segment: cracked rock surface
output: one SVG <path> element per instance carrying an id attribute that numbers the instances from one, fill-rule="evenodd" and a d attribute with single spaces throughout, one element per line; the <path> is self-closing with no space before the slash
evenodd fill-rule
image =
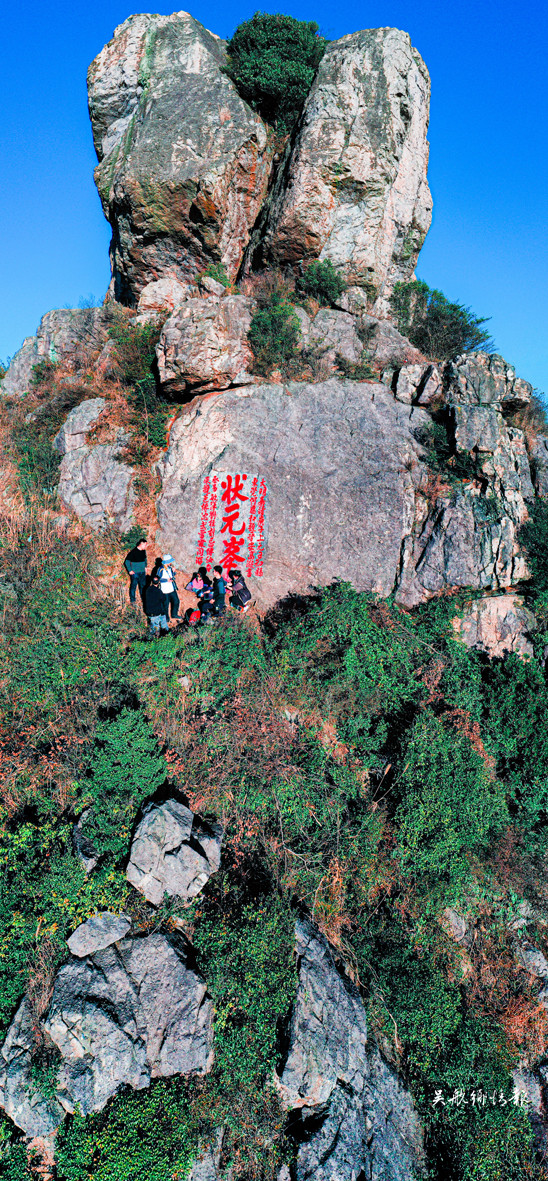
<path id="1" fill-rule="evenodd" d="M 126 878 L 152 905 L 159 906 L 165 894 L 188 902 L 199 893 L 211 875 L 220 867 L 222 831 L 218 824 L 208 825 L 195 816 L 189 808 L 176 800 L 169 800 L 160 805 L 152 803 L 147 806 L 133 838 Z"/>
<path id="2" fill-rule="evenodd" d="M 120 448 L 127 439 L 125 432 L 118 432 L 118 442 L 95 444 L 86 442 L 88 432 L 98 419 L 105 405 L 104 398 L 94 398 L 81 403 L 73 409 L 52 444 L 63 457 L 60 465 L 59 494 L 61 500 L 92 528 L 101 529 L 108 523 L 113 523 L 122 531 L 127 530 L 132 522 L 132 511 L 136 498 L 133 486 L 135 474 L 133 469 L 118 459 Z"/>
<path id="3" fill-rule="evenodd" d="M 421 1127 L 410 1096 L 393 1070 L 384 1062 L 375 1044 L 368 1040 L 365 1010 L 356 988 L 337 969 L 328 943 L 308 921 L 298 921 L 296 927 L 298 987 L 291 1024 L 288 1056 L 277 1086 L 284 1106 L 290 1114 L 289 1127 L 301 1130 L 295 1175 L 297 1181 L 356 1181 L 362 1177 L 372 1181 L 408 1181 L 411 1176 L 422 1174 L 423 1148 Z"/>
<path id="4" fill-rule="evenodd" d="M 101 1110 L 122 1085 L 145 1089 L 153 1078 L 206 1073 L 212 1066 L 213 1010 L 204 982 L 187 963 L 187 945 L 175 936 L 153 934 L 143 937 L 125 938 L 84 958 L 72 958 L 58 971 L 44 1028 L 60 1056 L 56 1099 L 45 1099 L 34 1086 L 31 1074 L 31 1052 L 33 1045 L 33 1020 L 26 998 L 20 1005 L 0 1053 L 0 1102 L 7 1114 L 28 1136 L 50 1135 L 66 1115 L 79 1105 L 83 1114 Z"/>
<path id="5" fill-rule="evenodd" d="M 429 112 L 430 83 L 427 68 L 406 34 L 394 28 L 362 30 L 329 43 L 308 97 L 291 156 L 275 184 L 262 248 L 266 257 L 280 264 L 318 258 L 328 259 L 351 280 L 355 275 L 368 282 L 377 294 L 377 309 L 384 312 L 395 281 L 410 279 L 431 220 L 432 203 L 426 177 L 428 146 L 426 138 Z"/>
<path id="6" fill-rule="evenodd" d="M 230 279 L 235 278 L 268 185 L 273 150 L 264 123 L 243 101 L 222 69 L 226 62 L 225 44 L 185 11 L 166 16 L 140 14 L 127 18 L 91 65 L 88 74 L 89 106 L 98 161 L 95 178 L 105 213 L 113 229 L 111 252 L 115 296 L 126 303 L 135 305 L 144 286 L 159 279 L 193 280 L 212 260 L 222 262 Z"/>
<path id="7" fill-rule="evenodd" d="M 268 553 L 263 585 L 254 586 L 264 601 L 273 602 L 282 595 L 338 578 L 350 580 L 358 589 L 373 589 L 384 596 L 394 587 L 398 575 L 402 538 L 409 532 L 413 518 L 414 490 L 423 470 L 413 430 L 426 421 L 425 411 L 400 404 L 383 385 L 333 379 L 318 383 L 262 384 L 196 400 L 178 417 L 171 430 L 169 447 L 157 466 L 163 485 L 157 504 L 160 545 L 168 548 L 182 568 L 192 570 L 198 535 L 202 476 L 214 468 L 230 471 L 259 471 L 269 486 Z"/>

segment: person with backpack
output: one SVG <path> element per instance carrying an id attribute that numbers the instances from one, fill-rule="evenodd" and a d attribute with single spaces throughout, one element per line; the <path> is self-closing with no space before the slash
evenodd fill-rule
<path id="1" fill-rule="evenodd" d="M 142 538 L 137 541 L 135 545 L 128 553 L 124 562 L 125 567 L 130 577 L 129 598 L 131 604 L 136 604 L 136 591 L 138 586 L 142 601 L 146 584 L 147 557 L 146 550 L 146 540 Z"/>
<path id="2" fill-rule="evenodd" d="M 244 613 L 248 610 L 251 598 L 251 593 L 245 582 L 241 571 L 237 569 L 229 570 L 229 575 L 231 594 L 230 603 L 235 609 Z"/>
<path id="3" fill-rule="evenodd" d="M 219 617 L 225 613 L 226 606 L 225 602 L 226 588 L 226 583 L 223 574 L 223 569 L 221 565 L 216 565 L 213 570 L 213 603 L 215 616 Z"/>
<path id="4" fill-rule="evenodd" d="M 158 567 L 157 572 L 161 590 L 167 600 L 168 608 L 171 612 L 171 620 L 180 620 L 179 612 L 180 604 L 175 577 L 175 571 L 171 554 L 164 554 Z"/>
<path id="5" fill-rule="evenodd" d="M 169 624 L 167 616 L 168 608 L 168 603 L 166 597 L 162 592 L 160 582 L 158 578 L 152 578 L 149 585 L 146 588 L 144 596 L 144 608 L 149 620 L 149 634 L 151 638 L 157 638 L 163 633 L 169 633 Z"/>
<path id="6" fill-rule="evenodd" d="M 202 623 L 209 622 L 213 606 L 213 588 L 206 568 L 203 566 L 198 569 L 198 575 L 202 585 L 197 591 L 198 604 Z"/>

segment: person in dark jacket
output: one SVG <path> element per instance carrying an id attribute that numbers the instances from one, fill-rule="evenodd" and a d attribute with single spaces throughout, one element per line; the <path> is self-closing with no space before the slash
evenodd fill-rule
<path id="1" fill-rule="evenodd" d="M 213 570 L 213 592 L 214 614 L 219 617 L 225 613 L 225 607 L 226 583 L 223 576 L 223 570 L 221 565 L 216 565 Z"/>
<path id="2" fill-rule="evenodd" d="M 138 586 L 142 600 L 146 581 L 147 558 L 146 549 L 146 540 L 142 537 L 129 552 L 126 557 L 124 564 L 130 576 L 129 598 L 131 603 L 135 604 L 136 600 L 136 591 Z"/>
<path id="3" fill-rule="evenodd" d="M 169 632 L 169 625 L 167 616 L 168 606 L 167 600 L 161 589 L 160 583 L 158 578 L 153 578 L 146 589 L 145 594 L 144 603 L 145 611 L 149 619 L 150 637 L 156 637 L 163 632 Z"/>
<path id="4" fill-rule="evenodd" d="M 230 604 L 237 610 L 243 613 L 247 612 L 251 598 L 251 593 L 245 582 L 241 571 L 237 569 L 229 570 L 229 583 L 231 592 Z"/>

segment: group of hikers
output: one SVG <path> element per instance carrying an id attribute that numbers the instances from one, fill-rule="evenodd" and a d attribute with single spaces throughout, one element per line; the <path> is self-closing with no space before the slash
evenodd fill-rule
<path id="1" fill-rule="evenodd" d="M 149 635 L 155 638 L 170 631 L 170 619 L 178 626 L 194 627 L 215 622 L 225 614 L 227 594 L 231 606 L 244 614 L 250 606 L 251 594 L 239 569 L 224 570 L 221 565 L 214 566 L 211 579 L 204 565 L 195 571 L 184 589 L 196 595 L 198 605 L 187 609 L 184 615 L 180 615 L 180 600 L 177 587 L 175 567 L 172 555 L 167 553 L 155 560 L 151 573 L 147 574 L 146 540 L 141 537 L 127 555 L 124 564 L 130 578 L 129 596 L 131 604 L 136 604 L 137 590 L 140 595 L 145 613 L 149 621 Z"/>

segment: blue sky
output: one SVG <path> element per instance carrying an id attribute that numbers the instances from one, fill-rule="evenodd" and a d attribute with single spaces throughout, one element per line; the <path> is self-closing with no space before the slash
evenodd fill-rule
<path id="1" fill-rule="evenodd" d="M 418 276 L 491 320 L 490 327 L 499 351 L 517 367 L 519 373 L 548 394 L 547 216 L 548 162 L 545 127 L 545 58 L 548 35 L 548 6 L 544 3 L 442 2 L 377 0 L 362 6 L 351 0 L 340 0 L 334 8 L 323 0 L 287 3 L 260 6 L 266 11 L 284 11 L 302 19 L 316 19 L 326 37 L 334 38 L 364 27 L 393 26 L 407 30 L 430 70 L 432 83 L 430 182 L 434 198 L 434 221 L 419 261 Z M 129 0 L 54 1 L 4 7 L 2 26 L 4 57 L 0 80 L 0 130 L 2 247 L 0 253 L 0 358 L 11 356 L 49 308 L 74 306 L 91 295 L 100 303 L 109 281 L 108 250 L 109 234 L 91 176 L 95 160 L 87 112 L 85 82 L 87 66 L 122 21 L 136 9 Z M 229 36 L 237 24 L 254 13 L 256 4 L 198 0 L 191 13 L 220 36 Z M 154 12 L 171 13 L 173 6 L 154 3 Z"/>

